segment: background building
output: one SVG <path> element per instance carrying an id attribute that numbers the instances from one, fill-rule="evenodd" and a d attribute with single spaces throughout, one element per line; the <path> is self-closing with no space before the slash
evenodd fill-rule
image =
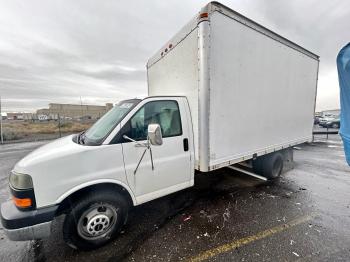
<path id="1" fill-rule="evenodd" d="M 23 120 L 24 118 L 24 114 L 20 112 L 9 112 L 8 114 L 7 112 L 7 116 L 6 119 L 9 120 Z"/>
<path id="2" fill-rule="evenodd" d="M 62 118 L 81 119 L 98 119 L 101 117 L 113 107 L 113 103 L 108 103 L 104 106 L 90 105 L 66 104 L 50 103 L 48 108 L 40 109 L 36 111 L 36 117 L 42 116 L 46 116 L 50 119 L 58 119 L 58 115 Z"/>
<path id="3" fill-rule="evenodd" d="M 33 115 L 32 113 L 22 112 L 9 112 L 7 113 L 3 113 L 2 118 L 4 120 L 31 120 L 33 119 Z"/>

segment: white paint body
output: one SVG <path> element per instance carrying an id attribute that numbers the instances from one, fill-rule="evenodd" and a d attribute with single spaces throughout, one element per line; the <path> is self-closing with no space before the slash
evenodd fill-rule
<path id="1" fill-rule="evenodd" d="M 316 94 L 319 58 L 312 53 L 235 12 L 217 3 L 210 3 L 200 13 L 208 13 L 208 17 L 200 19 L 196 17 L 192 20 L 153 57 L 148 61 L 148 81 L 149 95 L 180 95 L 188 98 L 192 115 L 196 156 L 196 168 L 201 171 L 208 171 L 239 162 L 258 156 L 312 140 L 312 131 Z"/>
<path id="2" fill-rule="evenodd" d="M 93 184 L 102 183 L 116 183 L 121 185 L 129 191 L 135 202 L 136 202 L 135 196 L 128 185 L 124 169 L 122 147 L 120 144 L 114 145 L 86 146 L 77 144 L 72 140 L 72 136 L 68 136 L 52 142 L 41 147 L 28 155 L 15 166 L 14 170 L 19 173 L 30 174 L 33 180 L 35 194 L 37 207 L 42 207 L 57 204 L 64 200 L 69 195 L 80 189 Z"/>
<path id="3" fill-rule="evenodd" d="M 85 187 L 101 183 L 109 183 L 121 185 L 129 193 L 134 206 L 194 185 L 194 170 L 208 171 L 253 158 L 274 151 L 311 140 L 316 90 L 318 63 L 317 56 L 227 8 L 217 3 L 210 3 L 201 11 L 208 13 L 208 17 L 192 20 L 152 58 L 148 62 L 148 81 L 150 97 L 143 100 L 125 116 L 100 146 L 88 146 L 75 143 L 70 136 L 52 142 L 38 149 L 19 162 L 14 169 L 17 173 L 24 173 L 32 176 L 37 208 L 59 204 L 71 194 Z M 133 143 L 109 144 L 126 123 L 144 104 L 156 100 L 175 100 L 179 106 L 183 131 L 181 136 L 164 138 L 162 146 L 152 146 L 154 167 L 152 171 L 150 155 L 146 154 L 135 175 L 134 171 L 144 150 Z M 189 144 L 189 151 L 184 150 L 183 141 L 187 137 Z"/>
<path id="4" fill-rule="evenodd" d="M 28 174 L 32 177 L 37 208 L 60 204 L 65 198 L 83 188 L 93 185 L 103 183 L 117 184 L 123 187 L 130 195 L 134 205 L 138 205 L 143 203 L 180 190 L 192 186 L 194 182 L 194 162 L 193 137 L 191 121 L 187 100 L 183 97 L 155 97 L 142 100 L 134 109 L 129 112 L 121 122 L 106 139 L 102 145 L 96 146 L 87 146 L 73 142 L 73 136 L 69 136 L 56 140 L 41 147 L 28 155 L 15 165 L 14 172 Z M 110 142 L 120 130 L 123 125 L 146 103 L 158 100 L 173 100 L 178 103 L 182 122 L 182 136 L 163 138 L 163 145 L 152 147 L 154 171 L 151 167 L 150 155 L 147 153 L 141 163 L 136 174 L 133 173 L 145 148 L 132 143 L 110 144 Z M 189 151 L 183 151 L 183 138 L 189 139 Z"/>

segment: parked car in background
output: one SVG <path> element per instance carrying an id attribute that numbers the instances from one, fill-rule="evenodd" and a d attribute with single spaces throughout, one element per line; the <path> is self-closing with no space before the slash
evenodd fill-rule
<path id="1" fill-rule="evenodd" d="M 38 120 L 41 121 L 47 121 L 48 120 L 48 116 L 46 115 L 38 115 Z"/>
<path id="2" fill-rule="evenodd" d="M 322 118 L 324 119 L 320 120 L 319 125 L 325 128 L 340 128 L 340 118 L 338 117 L 336 118 Z"/>
<path id="3" fill-rule="evenodd" d="M 338 118 L 338 116 L 332 115 L 324 115 L 326 116 L 322 116 L 319 120 L 319 125 L 321 126 L 326 125 L 326 123 L 336 118 Z"/>
<path id="4" fill-rule="evenodd" d="M 314 119 L 314 125 L 316 125 L 320 123 L 320 121 L 321 117 L 317 116 L 315 116 Z"/>

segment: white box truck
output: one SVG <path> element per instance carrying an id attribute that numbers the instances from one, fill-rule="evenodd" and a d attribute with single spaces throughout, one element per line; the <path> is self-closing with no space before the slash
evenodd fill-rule
<path id="1" fill-rule="evenodd" d="M 144 99 L 133 99 L 121 101 L 110 111 L 85 132 L 56 140 L 36 150 L 17 163 L 10 175 L 9 183 L 13 199 L 1 205 L 2 224 L 9 238 L 13 240 L 26 240 L 49 236 L 53 219 L 64 213 L 63 237 L 70 246 L 80 249 L 90 249 L 98 247 L 113 239 L 126 221 L 129 208 L 194 185 L 194 171 L 206 172 L 244 162 L 250 163 L 257 174 L 269 178 L 275 178 L 281 173 L 283 166 L 283 149 L 312 140 L 312 133 L 319 60 L 318 56 L 217 2 L 212 2 L 205 6 L 191 21 L 148 61 L 147 66 L 149 96 Z"/>

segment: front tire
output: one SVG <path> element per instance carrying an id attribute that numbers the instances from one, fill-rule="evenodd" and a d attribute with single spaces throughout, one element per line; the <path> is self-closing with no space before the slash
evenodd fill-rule
<path id="1" fill-rule="evenodd" d="M 103 246 L 117 236 L 121 229 L 121 228 L 126 222 L 128 211 L 128 205 L 123 195 L 115 191 L 107 190 L 109 191 L 104 191 L 90 192 L 74 203 L 72 207 L 66 216 L 63 225 L 63 237 L 65 242 L 72 248 L 82 250 L 91 250 Z"/>

